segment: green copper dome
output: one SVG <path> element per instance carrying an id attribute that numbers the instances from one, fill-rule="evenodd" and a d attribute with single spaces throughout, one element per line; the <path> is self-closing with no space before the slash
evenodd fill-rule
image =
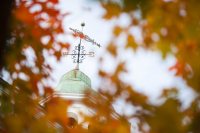
<path id="1" fill-rule="evenodd" d="M 60 93 L 74 93 L 83 94 L 87 89 L 91 89 L 91 81 L 89 77 L 82 72 L 76 69 L 74 70 L 72 70 L 62 76 L 60 81 L 57 87 L 56 86 L 56 91 Z"/>

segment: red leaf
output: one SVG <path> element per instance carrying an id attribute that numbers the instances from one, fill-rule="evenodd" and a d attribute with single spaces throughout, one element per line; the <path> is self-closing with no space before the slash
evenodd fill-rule
<path id="1" fill-rule="evenodd" d="M 19 6 L 20 7 L 16 9 L 15 14 L 16 18 L 21 21 L 25 23 L 29 24 L 33 23 L 34 19 L 34 15 L 30 13 L 27 7 L 26 8 L 23 4 Z"/>
<path id="2" fill-rule="evenodd" d="M 185 63 L 180 61 L 177 61 L 175 65 L 170 67 L 169 70 L 171 71 L 175 70 L 176 72 L 176 76 L 182 76 L 185 70 Z"/>

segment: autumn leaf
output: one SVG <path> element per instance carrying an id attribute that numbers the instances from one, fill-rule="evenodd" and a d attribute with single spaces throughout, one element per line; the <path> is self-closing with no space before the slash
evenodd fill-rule
<path id="1" fill-rule="evenodd" d="M 26 6 L 22 4 L 17 8 L 15 10 L 15 17 L 22 22 L 28 24 L 33 24 L 34 20 L 34 15 L 30 13 L 27 7 L 24 7 Z"/>
<path id="2" fill-rule="evenodd" d="M 109 44 L 107 48 L 107 49 L 109 52 L 110 53 L 115 57 L 117 56 L 117 46 L 114 45 L 116 44 L 111 43 L 113 44 Z"/>
<path id="3" fill-rule="evenodd" d="M 103 17 L 103 18 L 108 19 L 110 19 L 114 17 L 118 17 L 120 15 L 121 11 L 121 9 L 119 5 L 113 2 L 108 2 L 110 3 L 102 3 L 102 7 L 106 10 L 106 12 Z"/>
<path id="4" fill-rule="evenodd" d="M 116 26 L 113 31 L 114 35 L 117 36 L 118 36 L 122 33 L 123 29 L 121 27 L 117 26 Z"/>
<path id="5" fill-rule="evenodd" d="M 177 61 L 175 65 L 170 67 L 169 69 L 170 71 L 175 70 L 176 72 L 176 76 L 182 76 L 184 74 L 185 70 L 185 63 L 181 61 Z"/>
<path id="6" fill-rule="evenodd" d="M 126 46 L 126 48 L 130 48 L 135 50 L 138 46 L 135 41 L 133 36 L 129 34 L 128 34 Z"/>

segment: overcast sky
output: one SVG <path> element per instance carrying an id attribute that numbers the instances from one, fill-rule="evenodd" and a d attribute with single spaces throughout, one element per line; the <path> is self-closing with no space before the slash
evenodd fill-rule
<path id="1" fill-rule="evenodd" d="M 112 73 L 115 69 L 117 63 L 122 61 L 126 61 L 126 68 L 128 71 L 128 73 L 121 73 L 120 78 L 126 83 L 132 85 L 134 89 L 150 97 L 150 102 L 156 103 L 157 102 L 163 88 L 170 88 L 174 87 L 178 88 L 180 93 L 179 98 L 184 103 L 182 107 L 187 107 L 194 98 L 194 92 L 190 89 L 182 78 L 175 77 L 173 71 L 169 72 L 169 67 L 173 65 L 177 61 L 172 55 L 168 55 L 164 61 L 159 52 L 154 52 L 145 50 L 141 48 L 134 52 L 133 50 L 129 49 L 124 49 L 124 45 L 126 44 L 126 35 L 122 34 L 116 41 L 116 45 L 119 47 L 118 51 L 119 55 L 117 59 L 112 57 L 110 54 L 105 52 L 105 48 L 110 41 L 112 37 L 112 29 L 115 24 L 117 24 L 123 27 L 130 23 L 130 19 L 128 15 L 122 14 L 118 19 L 114 19 L 107 21 L 101 18 L 105 11 L 101 6 L 98 1 L 84 0 L 60 0 L 58 7 L 63 13 L 70 13 L 70 15 L 66 16 L 63 21 L 63 26 L 64 30 L 68 33 L 70 32 L 69 27 L 81 29 L 80 23 L 85 22 L 86 25 L 83 31 L 97 42 L 101 44 L 102 47 L 100 48 L 91 44 L 87 42 L 83 41 L 83 45 L 84 45 L 87 52 L 94 51 L 95 53 L 95 58 L 87 57 L 80 66 L 80 70 L 90 77 L 92 84 L 92 88 L 96 90 L 101 85 L 101 81 L 98 75 L 98 71 L 99 67 L 100 67 L 109 73 Z M 54 81 L 49 82 L 54 89 L 56 87 L 62 75 L 75 68 L 76 64 L 74 64 L 70 56 L 63 56 L 60 62 L 57 62 L 56 59 L 51 57 L 47 55 L 46 61 L 50 63 L 53 67 L 53 71 L 50 75 L 53 77 Z M 73 44 L 68 52 L 71 52 L 74 47 L 78 44 L 79 40 L 66 35 L 60 35 L 57 39 Z M 135 36 L 136 41 L 141 42 L 141 32 L 138 26 L 131 29 L 131 33 Z M 124 102 L 120 101 L 116 104 L 118 112 L 125 112 L 125 107 Z M 101 56 L 104 60 L 103 65 L 98 67 L 98 60 Z M 30 54 L 32 50 L 29 50 L 27 56 L 33 55 L 35 54 Z M 8 81 L 8 77 L 4 74 L 4 79 Z M 61 52 L 65 52 L 62 49 Z"/>
<path id="2" fill-rule="evenodd" d="M 80 66 L 80 70 L 90 77 L 92 84 L 92 88 L 96 90 L 101 85 L 101 81 L 98 75 L 98 71 L 99 67 L 102 67 L 106 72 L 110 73 L 114 72 L 117 63 L 122 61 L 126 61 L 126 68 L 128 71 L 128 73 L 121 73 L 120 78 L 126 83 L 132 85 L 134 89 L 150 97 L 150 102 L 155 103 L 157 102 L 163 88 L 170 88 L 174 87 L 178 88 L 180 93 L 179 98 L 183 103 L 183 108 L 188 107 L 191 102 L 194 98 L 194 93 L 187 85 L 183 79 L 179 77 L 175 77 L 173 71 L 169 71 L 169 67 L 170 67 L 177 61 L 172 55 L 168 55 L 166 59 L 164 60 L 159 52 L 154 52 L 150 51 L 140 48 L 136 51 L 129 49 L 124 49 L 124 45 L 126 44 L 126 39 L 124 34 L 120 35 L 117 41 L 116 39 L 116 44 L 119 48 L 118 51 L 119 55 L 117 59 L 105 52 L 105 48 L 110 41 L 112 37 L 112 29 L 115 24 L 117 24 L 123 27 L 130 23 L 130 19 L 128 15 L 122 14 L 118 19 L 114 19 L 107 21 L 101 18 L 105 11 L 101 6 L 98 1 L 84 0 L 60 0 L 58 7 L 63 13 L 70 13 L 70 15 L 66 16 L 63 21 L 63 27 L 67 33 L 71 32 L 68 27 L 79 29 L 81 29 L 80 23 L 85 22 L 86 25 L 83 31 L 97 42 L 101 44 L 102 47 L 100 48 L 91 44 L 87 42 L 83 41 L 83 45 L 85 46 L 86 52 L 95 51 L 95 58 L 87 57 Z M 53 82 L 49 82 L 54 89 L 56 87 L 62 75 L 75 68 L 76 64 L 74 64 L 70 56 L 63 56 L 60 62 L 57 62 L 56 59 L 47 55 L 46 61 L 50 63 L 53 67 L 53 71 L 51 74 L 54 80 Z M 79 43 L 79 40 L 66 35 L 60 35 L 57 39 L 73 44 L 68 52 L 71 52 L 74 47 Z M 118 113 L 130 113 L 131 107 L 127 111 L 127 106 L 123 100 L 119 101 L 114 105 Z M 131 33 L 135 36 L 136 41 L 141 42 L 141 32 L 138 26 L 131 29 Z M 98 67 L 98 60 L 101 56 L 104 60 L 103 65 Z M 32 55 L 29 49 L 27 56 Z M 5 73 L 3 78 L 8 81 Z M 61 52 L 66 52 L 65 50 L 61 50 Z"/>
<path id="3" fill-rule="evenodd" d="M 182 79 L 174 76 L 174 72 L 169 72 L 169 67 L 173 65 L 176 61 L 174 57 L 170 55 L 164 60 L 162 58 L 160 53 L 156 52 L 148 51 L 143 49 L 139 49 L 135 52 L 129 49 L 127 50 L 123 48 L 126 41 L 123 35 L 117 41 L 117 45 L 121 47 L 119 51 L 120 55 L 116 60 L 110 54 L 105 53 L 105 49 L 112 36 L 112 29 L 114 24 L 118 24 L 122 26 L 126 26 L 129 22 L 129 18 L 126 14 L 122 14 L 119 19 L 113 19 L 109 21 L 104 20 L 101 18 L 105 11 L 101 6 L 99 2 L 95 1 L 85 0 L 75 0 L 71 1 L 61 0 L 59 6 L 59 7 L 63 13 L 70 13 L 63 21 L 63 25 L 66 32 L 70 32 L 69 27 L 81 29 L 80 23 L 85 21 L 84 33 L 88 35 L 103 46 L 99 48 L 87 42 L 83 42 L 83 45 L 85 45 L 87 52 L 92 51 L 96 52 L 94 58 L 87 57 L 80 66 L 80 70 L 82 71 L 90 77 L 92 81 L 92 88 L 97 89 L 100 84 L 100 79 L 99 79 L 97 71 L 99 67 L 97 62 L 99 57 L 103 57 L 105 60 L 102 67 L 106 72 L 113 72 L 115 68 L 117 62 L 121 61 L 125 61 L 129 60 L 126 66 L 129 74 L 121 74 L 122 80 L 128 84 L 131 84 L 136 90 L 145 94 L 151 97 L 151 101 L 155 102 L 161 93 L 162 88 L 178 87 L 180 91 L 180 99 L 184 102 L 184 106 L 188 106 L 192 99 L 193 93 Z M 52 64 L 54 68 L 52 75 L 55 80 L 52 84 L 55 88 L 58 83 L 61 76 L 70 70 L 75 68 L 75 65 L 72 60 L 70 56 L 65 56 L 67 57 L 62 57 L 61 62 L 57 63 L 54 59 L 48 59 Z M 79 40 L 65 36 L 60 36 L 59 39 L 66 41 L 71 42 L 74 46 L 78 44 Z M 139 42 L 141 38 L 139 28 L 135 27 L 132 31 L 133 34 Z M 185 99 L 185 97 L 190 97 L 192 98 Z M 72 48 L 69 52 L 73 50 L 73 45 Z"/>

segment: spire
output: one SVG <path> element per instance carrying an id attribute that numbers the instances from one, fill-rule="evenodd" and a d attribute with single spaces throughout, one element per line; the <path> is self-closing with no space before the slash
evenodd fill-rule
<path id="1" fill-rule="evenodd" d="M 94 56 L 94 52 L 90 52 L 86 53 L 84 49 L 84 46 L 82 46 L 82 40 L 84 40 L 93 44 L 94 45 L 99 46 L 97 47 L 101 47 L 102 46 L 98 43 L 93 40 L 95 39 L 91 39 L 87 34 L 86 36 L 83 32 L 83 29 L 85 25 L 85 23 L 81 23 L 82 30 L 80 31 L 76 29 L 70 28 L 69 28 L 72 32 L 73 30 L 73 33 L 75 37 L 79 37 L 80 40 L 78 45 L 74 47 L 74 51 L 73 49 L 72 53 L 64 52 L 63 55 L 71 55 L 74 63 L 76 63 L 76 67 L 75 69 L 79 70 L 79 64 L 82 63 L 82 62 L 85 58 L 85 56 L 88 56 L 93 57 Z"/>

